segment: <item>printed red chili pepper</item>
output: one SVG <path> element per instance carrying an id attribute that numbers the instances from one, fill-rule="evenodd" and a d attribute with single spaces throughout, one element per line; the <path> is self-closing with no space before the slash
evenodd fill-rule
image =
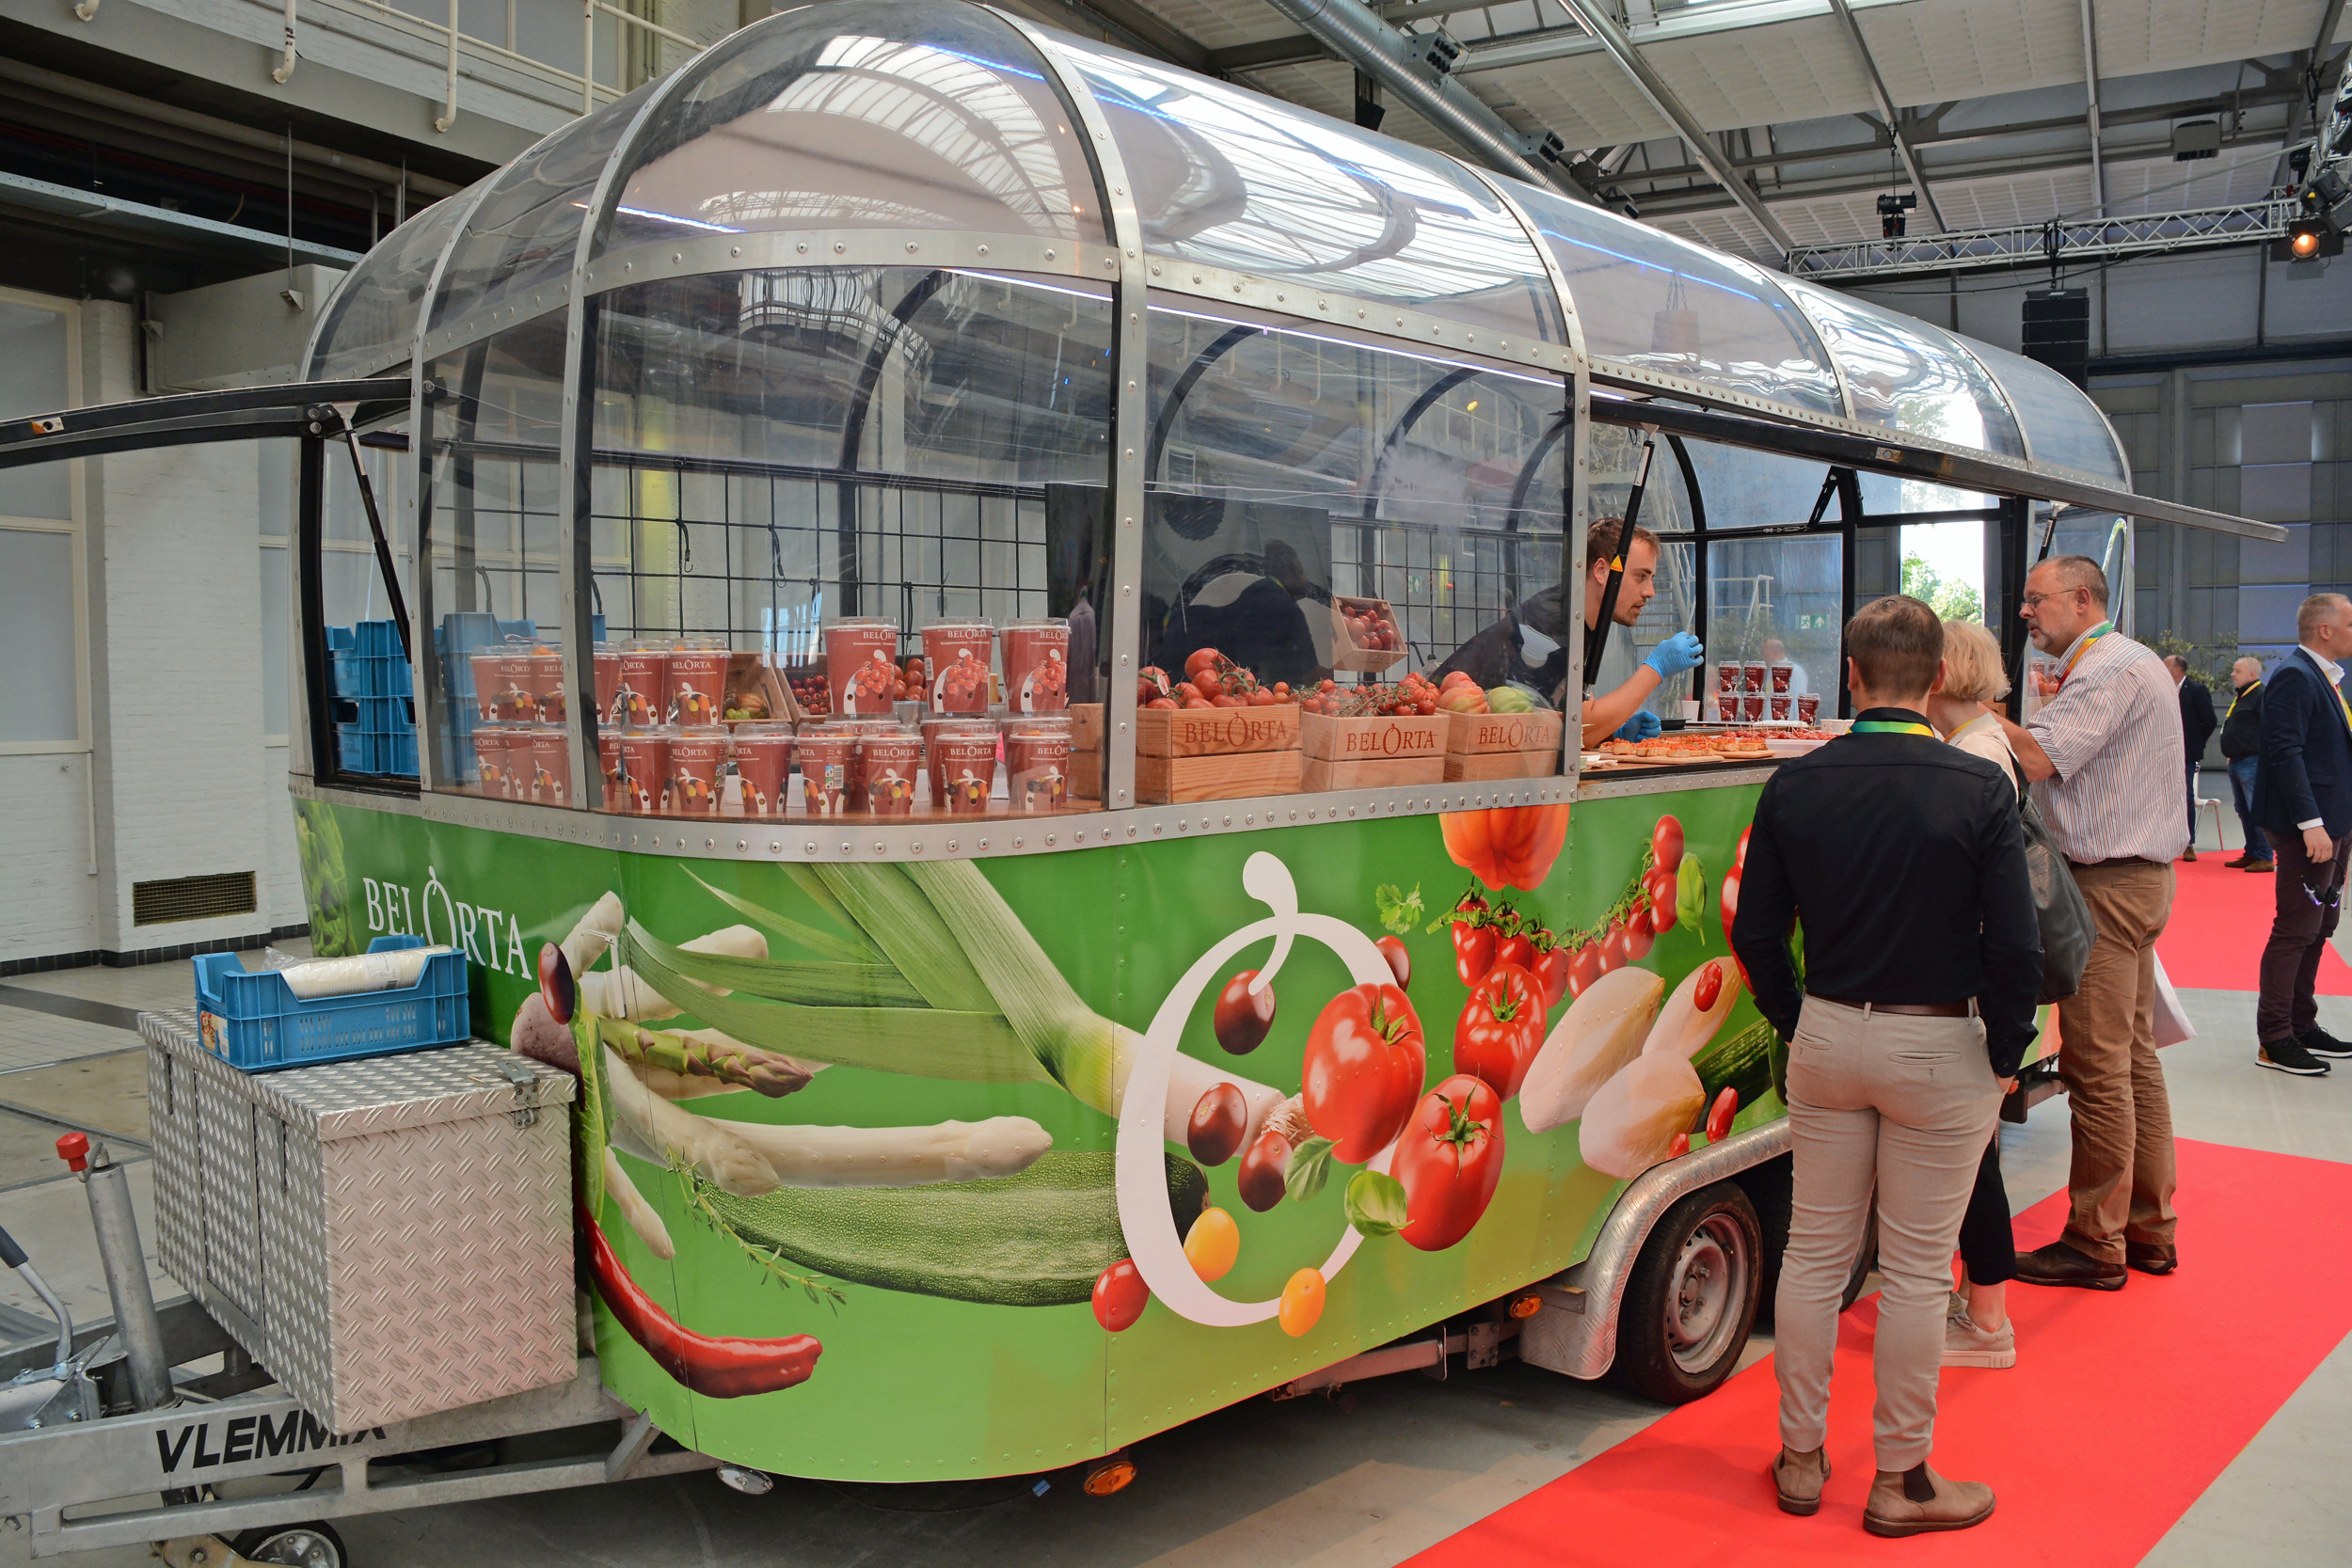
<path id="1" fill-rule="evenodd" d="M 689 1390 L 713 1398 L 731 1398 L 776 1391 L 806 1381 L 822 1351 L 818 1339 L 805 1334 L 772 1339 L 706 1336 L 680 1326 L 630 1278 L 592 1217 L 576 1207 L 576 1218 L 588 1241 L 595 1283 L 618 1323 L 662 1369 Z"/>

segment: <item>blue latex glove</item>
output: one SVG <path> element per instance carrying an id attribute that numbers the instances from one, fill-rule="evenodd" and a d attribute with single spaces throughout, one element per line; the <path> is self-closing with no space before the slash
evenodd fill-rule
<path id="1" fill-rule="evenodd" d="M 1614 738 L 1630 742 L 1636 742 L 1653 737 L 1661 734 L 1662 729 L 1661 721 L 1657 715 L 1647 710 L 1639 710 L 1614 733 Z"/>
<path id="2" fill-rule="evenodd" d="M 1704 661 L 1704 647 L 1694 634 L 1685 631 L 1670 637 L 1654 648 L 1644 661 L 1662 678 L 1669 678 L 1699 667 Z"/>

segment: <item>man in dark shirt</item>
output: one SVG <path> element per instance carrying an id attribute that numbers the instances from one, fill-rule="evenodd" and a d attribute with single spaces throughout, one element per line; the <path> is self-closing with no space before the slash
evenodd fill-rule
<path id="1" fill-rule="evenodd" d="M 2190 675 L 2185 659 L 2177 655 L 2165 657 L 2164 662 L 2176 683 L 2184 737 L 2189 842 L 2183 858 L 2194 862 L 2197 858 L 2195 843 L 2198 806 L 2197 777 L 2207 744 L 2217 725 L 2210 689 Z"/>
<path id="2" fill-rule="evenodd" d="M 1867 605 L 1845 628 L 1851 688 L 1859 716 L 1851 734 L 1782 767 L 1763 789 L 1755 816 L 1731 941 L 1765 1017 L 1790 1046 L 1786 1081 L 1794 1161 L 1793 1215 L 1775 1307 L 1783 1450 L 1772 1468 L 1785 1511 L 1815 1513 L 1824 1479 L 1828 1388 L 1840 1300 L 1876 1196 L 1883 1288 L 1875 1341 L 1877 1476 L 1865 1510 L 1866 1528 L 1884 1536 L 1968 1528 L 1993 1513 L 1990 1487 L 1941 1478 L 1929 1465 L 1953 1246 L 2002 1093 L 2032 1038 L 2042 961 L 2014 789 L 1996 765 L 1943 743 L 1920 711 L 1944 678 L 1942 624 L 1926 604 L 1898 594 Z M 1802 920 L 1805 969 L 1801 980 L 1788 938 Z"/>
<path id="3" fill-rule="evenodd" d="M 2220 745 L 2231 781 L 2234 805 L 2246 843 L 2240 855 L 2223 863 L 2253 873 L 2269 873 L 2276 870 L 2272 851 L 2255 816 L 2252 803 L 2261 746 L 2263 672 L 2262 661 L 2249 656 L 2238 657 L 2232 668 L 2233 700 L 2222 721 Z"/>

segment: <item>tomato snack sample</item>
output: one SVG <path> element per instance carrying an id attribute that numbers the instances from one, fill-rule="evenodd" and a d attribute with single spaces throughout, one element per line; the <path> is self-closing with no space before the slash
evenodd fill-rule
<path id="1" fill-rule="evenodd" d="M 1072 734 L 1068 724 L 1041 724 L 1033 721 L 1008 721 L 1003 734 L 1009 800 L 1013 812 L 1022 813 L 1055 810 L 1066 804 Z"/>
<path id="2" fill-rule="evenodd" d="M 721 798 L 722 777 L 728 749 L 728 736 L 723 727 L 679 727 L 671 742 L 669 780 L 675 794 L 665 810 L 681 815 L 697 816 L 717 815 Z"/>
<path id="3" fill-rule="evenodd" d="M 897 658 L 900 629 L 894 620 L 858 616 L 829 621 L 822 629 L 832 712 L 844 717 L 868 717 L 891 713 L 902 677 Z"/>
<path id="4" fill-rule="evenodd" d="M 923 726 L 930 775 L 931 810 L 961 815 L 986 814 L 995 773 L 998 738 L 995 726 L 987 720 L 928 720 Z"/>
<path id="5" fill-rule="evenodd" d="M 1004 679 L 1007 706 L 1015 714 L 1058 713 L 1068 706 L 1069 622 L 1063 619 L 1031 619 L 1008 622 L 1004 630 Z"/>
<path id="6" fill-rule="evenodd" d="M 785 815 L 785 785 L 792 744 L 791 726 L 777 722 L 751 721 L 736 725 L 732 736 L 734 769 L 741 780 L 742 808 L 746 816 L 766 816 Z"/>
<path id="7" fill-rule="evenodd" d="M 850 777 L 856 752 L 856 732 L 844 727 L 826 725 L 801 731 L 795 740 L 806 808 L 811 816 L 838 816 L 849 810 Z"/>
<path id="8" fill-rule="evenodd" d="M 914 730 L 895 729 L 868 731 L 860 737 L 858 763 L 866 810 L 877 816 L 911 816 L 922 755 L 921 737 Z"/>
<path id="9" fill-rule="evenodd" d="M 709 725 L 719 721 L 730 658 L 725 643 L 714 639 L 689 639 L 678 643 L 671 652 L 666 690 L 670 721 L 682 727 Z"/>
<path id="10" fill-rule="evenodd" d="M 921 629 L 924 651 L 923 659 L 929 674 L 927 690 L 917 694 L 935 713 L 972 716 L 985 715 L 989 703 L 991 668 L 993 652 L 993 630 L 988 622 L 973 620 L 937 620 L 925 623 Z"/>
<path id="11" fill-rule="evenodd" d="M 628 782 L 625 792 L 626 811 L 637 815 L 654 815 L 669 809 L 672 793 L 670 783 L 672 731 L 664 727 L 624 731 L 622 737 L 622 757 Z"/>
<path id="12" fill-rule="evenodd" d="M 532 727 L 527 733 L 528 773 L 518 765 L 516 770 L 529 784 L 517 796 L 542 804 L 564 805 L 568 796 L 570 772 L 568 734 L 562 726 L 550 723 Z M 523 749 L 510 745 L 510 758 Z"/>
<path id="13" fill-rule="evenodd" d="M 668 711 L 670 642 L 663 639 L 630 640 L 621 649 L 620 682 L 614 706 L 618 723 L 625 728 L 651 727 L 665 722 Z"/>

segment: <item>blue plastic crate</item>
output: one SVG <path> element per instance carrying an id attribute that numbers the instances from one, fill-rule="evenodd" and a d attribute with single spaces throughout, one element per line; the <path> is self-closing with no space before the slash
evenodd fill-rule
<path id="1" fill-rule="evenodd" d="M 387 736 L 414 731 L 414 702 L 405 697 L 362 696 L 357 700 L 359 726 L 371 735 Z"/>
<path id="2" fill-rule="evenodd" d="M 330 626 L 326 628 L 328 648 L 330 652 L 344 653 L 355 651 L 355 634 L 349 626 Z"/>
<path id="3" fill-rule="evenodd" d="M 337 725 L 340 768 L 342 771 L 367 773 L 375 771 L 375 737 L 365 733 L 355 723 Z"/>
<path id="4" fill-rule="evenodd" d="M 297 999 L 278 972 L 246 972 L 237 954 L 207 954 L 193 960 L 200 1037 L 204 1047 L 232 1066 L 252 1072 L 391 1053 L 464 1041 L 471 1035 L 467 960 L 462 951 L 431 956 L 416 984 L 408 988 L 308 1001 Z M 371 953 L 404 950 L 424 945 L 416 936 L 380 936 L 370 943 Z"/>
<path id="5" fill-rule="evenodd" d="M 356 698 L 366 694 L 367 661 L 346 649 L 337 649 L 330 652 L 332 667 L 332 691 L 337 697 Z"/>
<path id="6" fill-rule="evenodd" d="M 378 736 L 377 770 L 380 774 L 413 778 L 419 776 L 417 741 L 413 732 Z"/>
<path id="7" fill-rule="evenodd" d="M 402 657 L 403 652 L 397 623 L 388 620 L 358 622 L 354 628 L 355 651 L 363 657 Z"/>

